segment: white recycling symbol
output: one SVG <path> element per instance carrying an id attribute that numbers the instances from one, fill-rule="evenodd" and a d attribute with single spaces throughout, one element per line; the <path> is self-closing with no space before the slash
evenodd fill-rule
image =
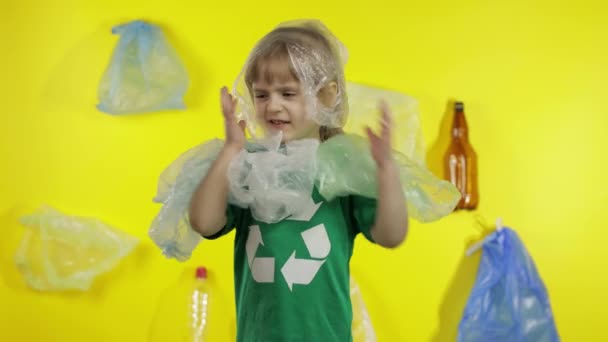
<path id="1" fill-rule="evenodd" d="M 323 264 L 331 249 L 331 244 L 324 224 L 320 224 L 302 232 L 301 234 L 311 258 L 314 259 L 304 259 L 296 258 L 296 252 L 294 251 L 282 267 L 281 272 L 290 290 L 293 290 L 293 284 L 307 285 L 310 284 Z M 246 252 L 252 276 L 255 281 L 261 283 L 274 283 L 275 259 L 272 257 L 254 257 L 259 246 L 264 244 L 259 225 L 254 225 L 249 227 L 250 231 L 246 243 Z M 309 221 L 314 215 L 322 203 L 315 204 L 311 199 L 307 208 L 297 215 L 290 216 L 287 220 Z"/>

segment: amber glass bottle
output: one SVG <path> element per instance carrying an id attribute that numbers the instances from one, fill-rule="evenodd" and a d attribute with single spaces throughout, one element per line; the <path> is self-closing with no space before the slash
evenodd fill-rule
<path id="1" fill-rule="evenodd" d="M 477 156 L 468 139 L 468 129 L 464 111 L 464 105 L 461 101 L 454 104 L 454 114 L 452 127 L 450 144 L 444 158 L 445 177 L 457 187 L 463 195 L 455 209 L 475 210 L 479 201 L 479 197 L 477 179 Z"/>

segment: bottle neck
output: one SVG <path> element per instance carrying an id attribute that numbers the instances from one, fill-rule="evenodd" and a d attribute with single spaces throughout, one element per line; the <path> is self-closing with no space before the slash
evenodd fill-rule
<path id="1" fill-rule="evenodd" d="M 466 140 L 468 139 L 468 128 L 464 112 L 460 110 L 456 110 L 454 114 L 452 128 L 451 132 L 452 138 Z"/>

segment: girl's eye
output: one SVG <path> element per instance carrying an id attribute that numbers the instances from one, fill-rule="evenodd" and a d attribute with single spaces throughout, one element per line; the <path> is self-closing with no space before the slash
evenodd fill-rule
<path id="1" fill-rule="evenodd" d="M 291 97 L 296 95 L 295 93 L 291 92 L 287 92 L 283 93 L 283 96 L 287 97 Z"/>
<path id="2" fill-rule="evenodd" d="M 255 95 L 255 98 L 258 99 L 262 99 L 266 97 L 266 95 L 264 94 L 259 94 Z"/>

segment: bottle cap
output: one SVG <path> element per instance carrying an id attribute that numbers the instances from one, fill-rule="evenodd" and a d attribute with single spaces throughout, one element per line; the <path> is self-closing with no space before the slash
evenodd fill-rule
<path id="1" fill-rule="evenodd" d="M 196 268 L 196 278 L 199 279 L 206 279 L 207 277 L 207 269 L 204 267 L 200 267 Z"/>
<path id="2" fill-rule="evenodd" d="M 455 102 L 454 105 L 454 110 L 459 112 L 463 112 L 464 110 L 464 103 L 462 102 Z"/>

